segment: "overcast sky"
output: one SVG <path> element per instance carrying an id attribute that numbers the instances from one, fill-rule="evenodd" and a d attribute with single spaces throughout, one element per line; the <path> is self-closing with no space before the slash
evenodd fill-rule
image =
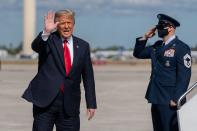
<path id="1" fill-rule="evenodd" d="M 135 41 L 135 38 L 141 35 L 146 31 L 153 26 L 157 24 L 158 21 L 156 17 L 157 13 L 164 13 L 169 15 L 177 19 L 181 23 L 181 27 L 177 29 L 177 34 L 179 38 L 191 46 L 197 45 L 197 38 L 196 40 L 197 32 L 196 28 L 197 18 L 197 0 L 37 0 L 36 7 L 37 12 L 36 33 L 37 35 L 43 28 L 43 17 L 49 9 L 55 11 L 68 8 L 74 10 L 76 13 L 76 22 L 74 35 L 82 38 L 88 41 L 92 47 L 105 47 L 113 45 L 122 45 L 127 48 L 132 47 Z M 23 38 L 23 11 L 23 0 L 1 0 L 0 5 L 0 16 L 1 22 L 0 27 L 1 31 L 0 34 L 1 38 L 0 40 L 0 44 L 7 44 L 12 43 L 15 45 L 19 44 Z M 158 37 L 154 36 L 156 37 L 149 41 L 152 42 Z"/>

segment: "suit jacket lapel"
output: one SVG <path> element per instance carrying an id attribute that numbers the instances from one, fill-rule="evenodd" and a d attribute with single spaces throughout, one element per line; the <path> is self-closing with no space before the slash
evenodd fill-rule
<path id="1" fill-rule="evenodd" d="M 54 34 L 53 41 L 54 45 L 56 48 L 58 54 L 63 67 L 65 70 L 65 67 L 64 64 L 65 66 L 64 61 L 64 52 L 63 54 L 64 51 L 63 50 L 62 41 L 59 35 L 57 33 L 55 36 Z M 64 69 L 64 73 L 65 71 Z"/>
<path id="2" fill-rule="evenodd" d="M 171 41 L 171 42 L 164 46 L 164 50 L 172 46 L 172 44 L 174 44 L 175 39 Z"/>

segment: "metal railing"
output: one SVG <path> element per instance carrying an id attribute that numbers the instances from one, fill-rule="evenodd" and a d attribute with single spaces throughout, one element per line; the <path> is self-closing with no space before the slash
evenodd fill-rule
<path id="1" fill-rule="evenodd" d="M 177 108 L 180 109 L 182 105 L 181 104 L 182 100 L 194 89 L 195 89 L 196 85 L 197 87 L 197 82 L 195 82 L 184 94 L 180 97 L 177 103 Z"/>

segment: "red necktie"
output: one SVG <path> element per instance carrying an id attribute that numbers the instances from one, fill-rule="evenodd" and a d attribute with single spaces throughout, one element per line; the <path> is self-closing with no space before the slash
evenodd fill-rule
<path id="1" fill-rule="evenodd" d="M 66 75 L 68 76 L 69 73 L 71 68 L 71 59 L 70 52 L 68 46 L 67 47 L 68 41 L 66 40 L 64 40 L 64 59 L 65 63 Z"/>

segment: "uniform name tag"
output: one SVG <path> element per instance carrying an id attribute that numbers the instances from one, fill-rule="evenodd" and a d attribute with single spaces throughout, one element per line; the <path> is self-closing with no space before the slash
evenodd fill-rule
<path id="1" fill-rule="evenodd" d="M 174 49 L 169 49 L 164 52 L 164 56 L 169 57 L 174 57 L 175 51 Z"/>

